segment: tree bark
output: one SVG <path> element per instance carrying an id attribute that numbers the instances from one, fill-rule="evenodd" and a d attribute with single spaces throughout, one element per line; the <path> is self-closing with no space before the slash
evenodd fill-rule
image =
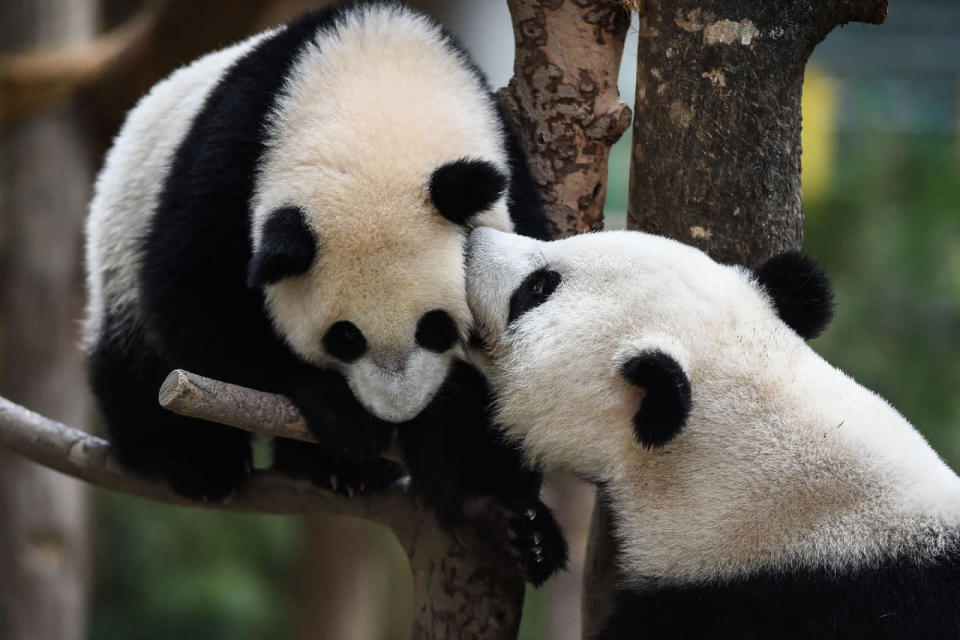
<path id="1" fill-rule="evenodd" d="M 628 227 L 672 237 L 703 249 L 718 261 L 753 266 L 776 253 L 801 247 L 802 221 L 800 194 L 800 118 L 801 90 L 806 61 L 814 48 L 836 25 L 850 21 L 881 22 L 886 14 L 886 0 L 835 0 L 831 2 L 747 0 L 735 2 L 728 0 L 648 0 L 641 14 Z"/>
<path id="2" fill-rule="evenodd" d="M 77 344 L 76 319 L 81 309 L 80 230 L 92 176 L 87 145 L 71 104 L 39 111 L 3 136 L 0 146 L 0 197 L 2 201 L 3 246 L 0 267 L 0 319 L 3 325 L 0 392 L 63 420 L 82 425 L 87 420 L 88 400 Z M 12 640 L 66 640 L 85 636 L 88 563 L 86 528 L 86 491 L 81 484 L 9 454 L 0 453 L 0 637 Z M 96 0 L 36 0 L 28 3 L 0 3 L 0 41 L 7 52 L 86 42 L 94 36 Z"/>
<path id="3" fill-rule="evenodd" d="M 802 216 L 800 189 L 801 90 L 805 65 L 812 50 L 834 27 L 850 21 L 881 23 L 887 14 L 887 0 L 834 0 L 829 2 L 748 0 L 643 0 L 641 6 L 636 93 L 627 228 L 664 235 L 698 247 L 720 262 L 755 266 L 776 253 L 802 247 Z M 585 581 L 589 616 L 584 618 L 584 638 L 597 633 L 611 608 L 615 571 L 616 544 L 610 535 L 609 513 L 598 499 Z"/>
<path id="4" fill-rule="evenodd" d="M 609 149 L 630 124 L 630 109 L 619 101 L 617 78 L 625 36 L 629 23 L 627 11 L 616 0 L 507 0 L 513 20 L 516 49 L 513 77 L 507 87 L 500 90 L 499 97 L 508 115 L 516 126 L 531 161 L 531 168 L 540 190 L 555 238 L 601 228 L 603 223 L 603 205 L 606 193 Z"/>

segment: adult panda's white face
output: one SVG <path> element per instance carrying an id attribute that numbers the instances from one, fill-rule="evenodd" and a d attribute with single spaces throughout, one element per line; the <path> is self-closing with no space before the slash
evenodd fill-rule
<path id="1" fill-rule="evenodd" d="M 802 345 L 802 341 L 783 325 L 743 268 L 719 266 L 698 250 L 663 238 L 633 232 L 609 232 L 577 236 L 561 241 L 543 242 L 482 228 L 471 233 L 468 251 L 468 297 L 481 335 L 489 347 L 489 373 L 498 401 L 498 416 L 508 433 L 521 440 L 525 450 L 539 464 L 570 469 L 599 482 L 619 476 L 635 455 L 646 455 L 643 446 L 663 446 L 675 433 L 678 424 L 649 429 L 643 444 L 632 426 L 645 392 L 624 372 L 639 357 L 666 357 L 681 378 L 728 342 L 745 339 L 734 327 L 754 327 L 771 336 L 771 345 L 784 352 Z M 677 380 L 686 403 L 689 410 L 689 380 Z M 657 368 L 653 359 L 644 366 Z"/>
<path id="2" fill-rule="evenodd" d="M 451 361 L 464 355 L 462 345 L 472 323 L 465 296 L 464 249 L 467 232 L 477 224 L 512 230 L 506 204 L 508 166 L 500 121 L 480 80 L 432 24 L 402 9 L 372 5 L 370 9 L 349 14 L 335 31 L 321 33 L 295 66 L 271 119 L 270 142 L 258 172 L 253 208 L 253 256 L 249 284 L 263 288 L 269 313 L 277 330 L 297 354 L 314 365 L 341 370 L 359 401 L 376 416 L 395 423 L 413 418 L 429 403 L 446 377 Z"/>
<path id="3" fill-rule="evenodd" d="M 718 264 L 698 250 L 667 239 L 636 232 L 603 232 L 547 243 L 480 228 L 469 236 L 467 266 L 468 301 L 490 350 L 487 372 L 496 396 L 498 422 L 536 464 L 570 470 L 602 484 L 612 505 L 626 576 L 632 580 L 698 581 L 742 575 L 763 567 L 825 566 L 846 567 L 872 563 L 893 549 L 942 544 L 936 533 L 960 525 L 960 481 L 904 418 L 877 396 L 825 362 L 803 341 L 823 330 L 832 315 L 829 287 L 821 270 L 798 253 L 775 257 L 755 271 Z"/>

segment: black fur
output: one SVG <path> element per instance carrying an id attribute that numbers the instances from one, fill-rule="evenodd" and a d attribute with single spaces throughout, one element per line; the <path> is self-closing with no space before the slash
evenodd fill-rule
<path id="1" fill-rule="evenodd" d="M 453 347 L 460 336 L 455 323 L 449 314 L 441 310 L 433 310 L 423 315 L 418 323 L 415 335 L 415 339 L 418 344 L 426 349 L 439 353 L 443 353 Z"/>
<path id="2" fill-rule="evenodd" d="M 321 29 L 330 27 L 350 4 L 306 14 L 264 40 L 233 64 L 211 91 L 173 158 L 159 197 L 158 208 L 143 235 L 140 259 L 140 321 L 124 317 L 103 318 L 103 330 L 89 360 L 91 381 L 107 420 L 112 441 L 119 458 L 137 472 L 165 479 L 187 497 L 216 500 L 226 497 L 249 474 L 251 455 L 248 435 L 241 431 L 160 410 L 156 394 L 166 373 L 178 367 L 238 384 L 286 395 L 301 411 L 321 447 L 281 441 L 276 444 L 276 467 L 347 493 L 383 487 L 395 481 L 401 470 L 380 458 L 397 427 L 378 419 L 361 406 L 339 373 L 314 367 L 298 358 L 276 332 L 265 310 L 262 290 L 247 286 L 248 275 L 254 283 L 269 282 L 284 271 L 296 274 L 306 262 L 305 237 L 296 230 L 293 252 L 285 240 L 277 254 L 293 254 L 294 260 L 263 259 L 264 265 L 252 264 L 250 209 L 256 167 L 267 146 L 265 123 L 299 50 Z M 465 495 L 510 496 L 508 512 L 545 509 L 537 498 L 540 476 L 523 468 L 519 456 L 490 432 L 485 385 L 477 373 L 460 362 L 437 398 L 417 420 L 400 428 L 414 486 L 451 526 L 462 522 Z M 538 536 L 554 569 L 563 541 L 552 519 L 543 515 Z M 511 207 L 510 213 L 519 229 L 545 227 L 539 207 Z M 282 214 L 280 232 L 295 229 L 288 214 Z M 512 183 L 532 185 L 530 176 L 511 177 Z"/>
<path id="3" fill-rule="evenodd" d="M 629 360 L 621 367 L 621 374 L 633 384 L 644 389 L 645 393 L 641 406 L 633 418 L 635 434 L 638 440 L 644 447 L 652 449 L 665 445 L 679 433 L 685 423 L 691 407 L 691 390 L 689 380 L 681 365 L 669 355 L 658 350 L 641 353 Z"/>
<path id="4" fill-rule="evenodd" d="M 907 555 L 856 571 L 830 571 L 822 569 L 803 569 L 766 573 L 724 583 L 704 583 L 619 592 L 616 600 L 615 611 L 595 640 L 663 640 L 676 638 L 722 640 L 811 639 L 855 640 L 960 639 L 960 557 L 954 544 L 944 556 L 919 561 Z"/>
<path id="5" fill-rule="evenodd" d="M 329 328 L 322 339 L 322 344 L 326 352 L 345 363 L 353 362 L 362 356 L 367 351 L 367 342 L 361 330 L 349 321 L 338 321 Z"/>
<path id="6" fill-rule="evenodd" d="M 316 242 L 306 223 L 303 212 L 298 207 L 286 207 L 270 214 L 264 225 L 261 245 L 249 263 L 247 281 L 248 286 L 254 287 L 274 283 L 284 278 L 305 273 L 311 265 L 316 253 Z"/>
<path id="7" fill-rule="evenodd" d="M 567 547 L 561 531 L 548 507 L 539 500 L 540 474 L 526 467 L 517 448 L 504 442 L 492 425 L 490 392 L 484 377 L 473 367 L 458 360 L 432 403 L 415 419 L 398 427 L 399 440 L 412 480 L 412 488 L 434 509 L 440 522 L 448 527 L 456 527 L 471 520 L 464 510 L 464 503 L 472 498 L 492 496 L 506 513 L 507 522 L 515 536 L 513 542 L 528 581 L 538 585 L 567 564 Z"/>
<path id="8" fill-rule="evenodd" d="M 561 277 L 558 272 L 546 269 L 540 269 L 531 273 L 526 277 L 512 294 L 509 301 L 508 324 L 513 322 L 526 312 L 544 303 L 560 284 Z"/>
<path id="9" fill-rule="evenodd" d="M 538 187 L 532 175 L 524 149 L 512 123 L 507 117 L 495 94 L 491 94 L 496 106 L 504 127 L 504 141 L 510 161 L 511 173 L 508 194 L 508 204 L 515 233 L 541 240 L 551 240 L 550 228 L 543 210 Z"/>
<path id="10" fill-rule="evenodd" d="M 429 185 L 430 198 L 437 210 L 447 219 L 458 224 L 466 224 L 472 216 L 490 208 L 502 195 L 507 185 L 507 179 L 492 163 L 482 160 L 461 159 L 441 166 L 433 172 Z"/>
<path id="11" fill-rule="evenodd" d="M 779 317 L 803 338 L 808 340 L 819 336 L 829 325 L 832 320 L 834 311 L 833 296 L 829 280 L 826 274 L 813 260 L 799 252 L 785 253 L 772 257 L 754 271 L 756 280 L 770 296 Z"/>
<path id="12" fill-rule="evenodd" d="M 343 460 L 341 456 L 332 455 L 322 448 L 307 442 L 278 438 L 273 442 L 273 468 L 288 475 L 309 480 L 314 484 L 347 497 L 382 491 L 393 486 L 407 475 L 406 467 L 397 462 L 383 458 L 353 463 Z"/>

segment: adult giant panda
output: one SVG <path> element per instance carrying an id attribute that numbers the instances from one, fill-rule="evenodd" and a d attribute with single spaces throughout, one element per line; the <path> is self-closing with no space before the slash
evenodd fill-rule
<path id="1" fill-rule="evenodd" d="M 414 486 L 447 521 L 457 518 L 463 497 L 478 493 L 499 496 L 523 522 L 532 508 L 548 530 L 527 536 L 531 561 L 544 576 L 563 562 L 562 540 L 548 553 L 537 542 L 554 533 L 553 520 L 538 499 L 539 477 L 521 468 L 519 454 L 488 434 L 486 381 L 463 358 L 471 320 L 465 297 L 463 250 L 468 229 L 481 224 L 543 238 L 547 230 L 527 165 L 482 74 L 448 34 L 423 16 L 389 3 L 349 3 L 315 12 L 195 61 L 158 84 L 129 114 L 98 179 L 87 228 L 88 308 L 84 333 L 91 378 L 120 461 L 141 473 L 164 478 L 183 496 L 213 500 L 225 498 L 248 474 L 251 465 L 250 438 L 241 431 L 164 412 L 156 402 L 163 376 L 176 367 L 286 396 L 299 408 L 322 446 L 277 441 L 274 465 L 343 492 L 391 484 L 401 471 L 381 456 L 396 425 Z"/>
<path id="2" fill-rule="evenodd" d="M 622 576 L 615 611 L 598 638 L 959 638 L 960 629 L 960 480 L 901 415 L 882 399 L 821 359 L 803 340 L 819 334 L 831 317 L 830 289 L 823 273 L 800 253 L 778 256 L 755 271 L 717 264 L 699 250 L 660 237 L 634 232 L 599 233 L 548 243 L 481 228 L 472 232 L 468 246 L 468 299 L 490 346 L 490 378 L 497 400 L 496 418 L 534 462 L 547 468 L 566 468 L 598 483 L 610 505 Z"/>

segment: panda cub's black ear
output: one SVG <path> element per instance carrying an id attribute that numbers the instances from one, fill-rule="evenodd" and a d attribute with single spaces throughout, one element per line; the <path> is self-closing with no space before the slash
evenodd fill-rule
<path id="1" fill-rule="evenodd" d="M 507 186 L 507 177 L 490 162 L 482 160 L 464 158 L 444 165 L 436 169 L 431 176 L 429 187 L 429 196 L 436 209 L 447 219 L 457 224 L 464 224 L 474 215 L 489 208 L 500 198 Z"/>
<path id="2" fill-rule="evenodd" d="M 634 433 L 641 445 L 648 449 L 658 448 L 668 443 L 680 432 L 686 421 L 691 408 L 691 389 L 689 380 L 681 365 L 674 358 L 659 350 L 644 352 L 631 358 L 622 365 L 621 373 L 627 380 L 646 391 L 640 407 L 633 419 Z"/>
<path id="3" fill-rule="evenodd" d="M 834 306 L 832 290 L 827 275 L 813 260 L 799 252 L 793 251 L 772 257 L 754 271 L 756 279 L 772 300 L 778 316 L 799 335 L 807 340 L 817 337 L 827 328 L 833 317 Z"/>
<path id="4" fill-rule="evenodd" d="M 284 278 L 305 273 L 312 263 L 316 253 L 316 241 L 306 222 L 303 211 L 296 207 L 284 207 L 271 213 L 264 226 L 260 245 L 248 264 L 247 283 L 249 287 L 258 287 L 274 283 Z"/>

